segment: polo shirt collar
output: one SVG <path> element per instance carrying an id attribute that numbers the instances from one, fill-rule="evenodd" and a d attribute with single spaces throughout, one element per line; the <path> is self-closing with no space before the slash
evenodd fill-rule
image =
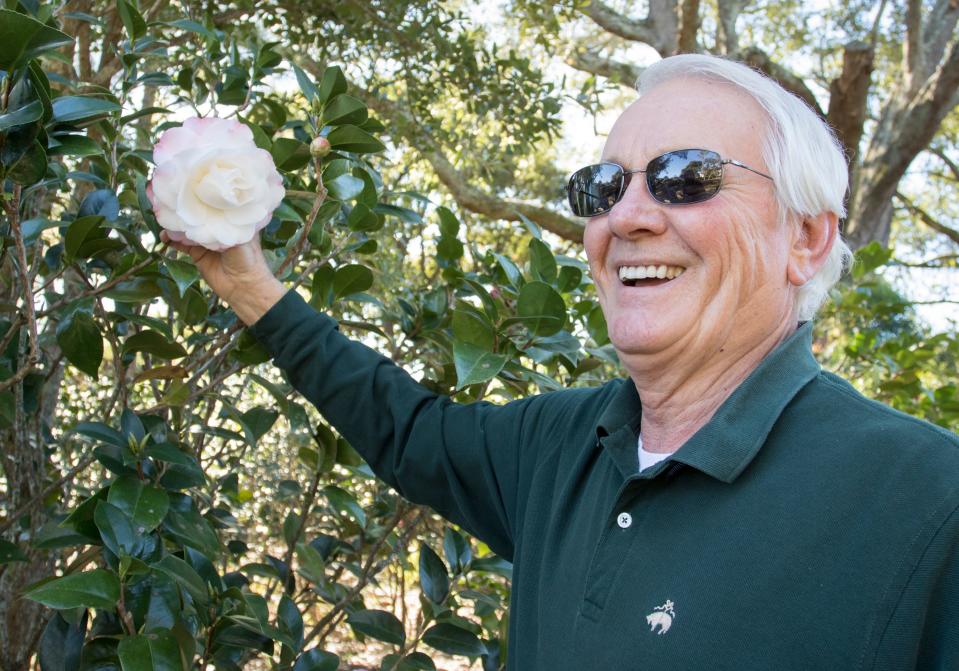
<path id="1" fill-rule="evenodd" d="M 781 413 L 799 390 L 819 374 L 821 368 L 811 353 L 812 322 L 805 322 L 788 338 L 762 360 L 755 370 L 736 388 L 707 423 L 672 455 L 644 473 L 654 477 L 664 470 L 667 462 L 681 462 L 728 484 L 735 480 L 755 457 Z M 627 378 L 613 397 L 598 421 L 596 427 L 597 437 L 626 478 L 638 473 L 638 452 L 637 437 L 641 428 L 641 404 L 635 385 Z"/>

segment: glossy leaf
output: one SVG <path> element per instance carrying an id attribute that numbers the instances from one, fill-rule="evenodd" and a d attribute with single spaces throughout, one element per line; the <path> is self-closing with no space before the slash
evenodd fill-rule
<path id="1" fill-rule="evenodd" d="M 41 119 L 43 112 L 43 107 L 41 102 L 38 100 L 5 114 L 0 114 L 0 132 L 4 132 L 11 128 L 30 123 Z"/>
<path id="2" fill-rule="evenodd" d="M 396 616 L 386 611 L 373 609 L 357 611 L 349 616 L 348 622 L 354 630 L 378 640 L 400 646 L 405 644 L 405 633 L 402 624 Z"/>
<path id="3" fill-rule="evenodd" d="M 493 353 L 466 342 L 456 340 L 453 347 L 454 361 L 457 377 L 457 389 L 461 389 L 472 384 L 482 383 L 493 378 L 501 372 L 508 360 L 508 355 Z"/>
<path id="4" fill-rule="evenodd" d="M 424 593 L 431 601 L 437 604 L 442 604 L 449 594 L 450 586 L 447 569 L 442 560 L 429 546 L 421 541 L 420 548 L 419 573 L 421 586 Z"/>
<path id="5" fill-rule="evenodd" d="M 6 540 L 0 539 L 0 565 L 15 562 L 27 562 L 28 558 L 24 553 L 17 545 Z"/>
<path id="6" fill-rule="evenodd" d="M 94 514 L 94 521 L 100 532 L 101 538 L 105 546 L 118 556 L 135 554 L 139 545 L 138 540 L 139 536 L 135 531 L 129 517 L 117 507 L 105 501 L 101 501 L 97 504 Z"/>
<path id="7" fill-rule="evenodd" d="M 454 574 L 463 572 L 470 563 L 472 558 L 472 553 L 469 542 L 463 535 L 447 526 L 444 533 L 444 553 L 451 569 Z"/>
<path id="8" fill-rule="evenodd" d="M 322 120 L 323 124 L 332 125 L 339 125 L 348 124 L 359 125 L 366 121 L 368 114 L 365 104 L 361 100 L 345 94 L 340 94 L 331 100 L 324 110 Z"/>
<path id="9" fill-rule="evenodd" d="M 57 343 L 66 359 L 80 370 L 96 379 L 104 355 L 103 339 L 98 327 L 90 314 L 78 311 L 74 313 L 57 325 L 56 334 Z"/>
<path id="10" fill-rule="evenodd" d="M 487 653 L 484 645 L 474 633 L 451 623 L 441 622 L 429 628 L 423 635 L 423 642 L 440 651 L 452 655 L 477 656 Z"/>
<path id="11" fill-rule="evenodd" d="M 73 42 L 73 38 L 66 34 L 28 16 L 8 9 L 0 9 L 0 70 L 9 71 L 44 53 Z"/>
<path id="12" fill-rule="evenodd" d="M 546 283 L 538 281 L 527 282 L 521 289 L 517 303 L 517 312 L 532 333 L 539 336 L 549 336 L 561 330 L 565 324 L 566 318 L 566 308 L 561 295 L 554 289 Z"/>
<path id="13" fill-rule="evenodd" d="M 187 352 L 179 343 L 169 341 L 160 333 L 150 330 L 145 330 L 128 337 L 123 345 L 123 353 L 129 353 L 140 352 L 164 359 L 174 360 L 186 356 Z"/>
<path id="14" fill-rule="evenodd" d="M 165 516 L 169 507 L 169 498 L 166 491 L 145 483 L 137 478 L 129 476 L 123 476 L 114 481 L 110 488 L 107 500 L 122 511 L 129 517 L 137 532 L 141 534 L 151 531 L 158 526 Z"/>
<path id="15" fill-rule="evenodd" d="M 339 668 L 340 660 L 339 656 L 333 653 L 322 650 L 317 647 L 303 653 L 297 660 L 293 667 L 293 671 L 335 671 Z"/>
<path id="16" fill-rule="evenodd" d="M 343 125 L 337 127 L 328 134 L 327 138 L 334 150 L 339 150 L 357 153 L 374 153 L 384 151 L 385 145 L 369 133 L 353 125 Z"/>
<path id="17" fill-rule="evenodd" d="M 85 121 L 90 122 L 121 110 L 120 105 L 112 101 L 97 98 L 81 96 L 63 96 L 52 100 L 53 111 L 53 121 L 59 123 Z"/>
<path id="18" fill-rule="evenodd" d="M 87 572 L 68 575 L 45 582 L 27 591 L 25 597 L 56 609 L 85 608 L 98 608 L 113 611 L 120 596 L 120 583 L 116 573 L 103 569 L 95 569 Z"/>
<path id="19" fill-rule="evenodd" d="M 80 671 L 81 652 L 87 628 L 88 616 L 88 611 L 83 611 L 83 615 L 75 622 L 68 622 L 59 612 L 55 612 L 46 625 L 38 645 L 37 653 L 41 671 Z"/>
<path id="20" fill-rule="evenodd" d="M 122 671 L 182 671 L 179 646 L 172 632 L 159 630 L 147 634 L 125 637 L 120 640 L 117 651 L 121 665 Z"/>
<path id="21" fill-rule="evenodd" d="M 373 275 L 371 270 L 365 266 L 354 264 L 338 267 L 334 273 L 332 285 L 335 300 L 353 294 L 365 291 L 373 285 Z"/>
<path id="22" fill-rule="evenodd" d="M 207 585 L 195 570 L 186 562 L 172 555 L 166 555 L 152 566 L 153 569 L 169 577 L 183 589 L 198 605 L 203 606 L 209 602 L 209 597 Z"/>

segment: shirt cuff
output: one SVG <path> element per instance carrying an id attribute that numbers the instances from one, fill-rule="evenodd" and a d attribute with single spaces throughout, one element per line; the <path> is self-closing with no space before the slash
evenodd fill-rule
<path id="1" fill-rule="evenodd" d="M 306 302 L 300 294 L 293 289 L 289 289 L 282 298 L 254 323 L 248 327 L 249 332 L 267 349 L 273 359 L 278 356 L 294 331 L 317 334 L 332 329 L 338 329 L 338 322 L 330 316 L 320 313 Z"/>

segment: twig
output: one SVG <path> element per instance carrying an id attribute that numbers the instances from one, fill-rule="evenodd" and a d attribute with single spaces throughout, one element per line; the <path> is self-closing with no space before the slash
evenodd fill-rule
<path id="1" fill-rule="evenodd" d="M 89 290 L 82 292 L 75 297 L 65 298 L 55 303 L 37 314 L 37 317 L 46 317 L 55 311 L 71 303 L 84 298 L 100 294 L 122 282 L 128 279 L 137 273 L 155 262 L 154 258 L 151 256 L 140 263 L 132 267 L 117 277 Z"/>
<path id="2" fill-rule="evenodd" d="M 24 514 L 34 505 L 63 484 L 88 466 L 97 458 L 93 453 L 85 457 L 73 468 L 58 479 L 47 486 L 23 505 L 16 511 L 5 521 L 0 524 L 0 533 L 4 532 L 8 529 Z"/>

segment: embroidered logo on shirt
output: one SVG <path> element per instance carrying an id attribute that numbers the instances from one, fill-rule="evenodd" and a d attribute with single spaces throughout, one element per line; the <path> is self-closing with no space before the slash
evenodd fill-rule
<path id="1" fill-rule="evenodd" d="M 675 617 L 674 604 L 671 600 L 667 600 L 663 605 L 654 608 L 654 612 L 646 616 L 647 623 L 650 624 L 652 633 L 656 631 L 658 625 L 660 628 L 657 634 L 661 635 L 665 634 L 671 626 L 672 622 Z"/>

